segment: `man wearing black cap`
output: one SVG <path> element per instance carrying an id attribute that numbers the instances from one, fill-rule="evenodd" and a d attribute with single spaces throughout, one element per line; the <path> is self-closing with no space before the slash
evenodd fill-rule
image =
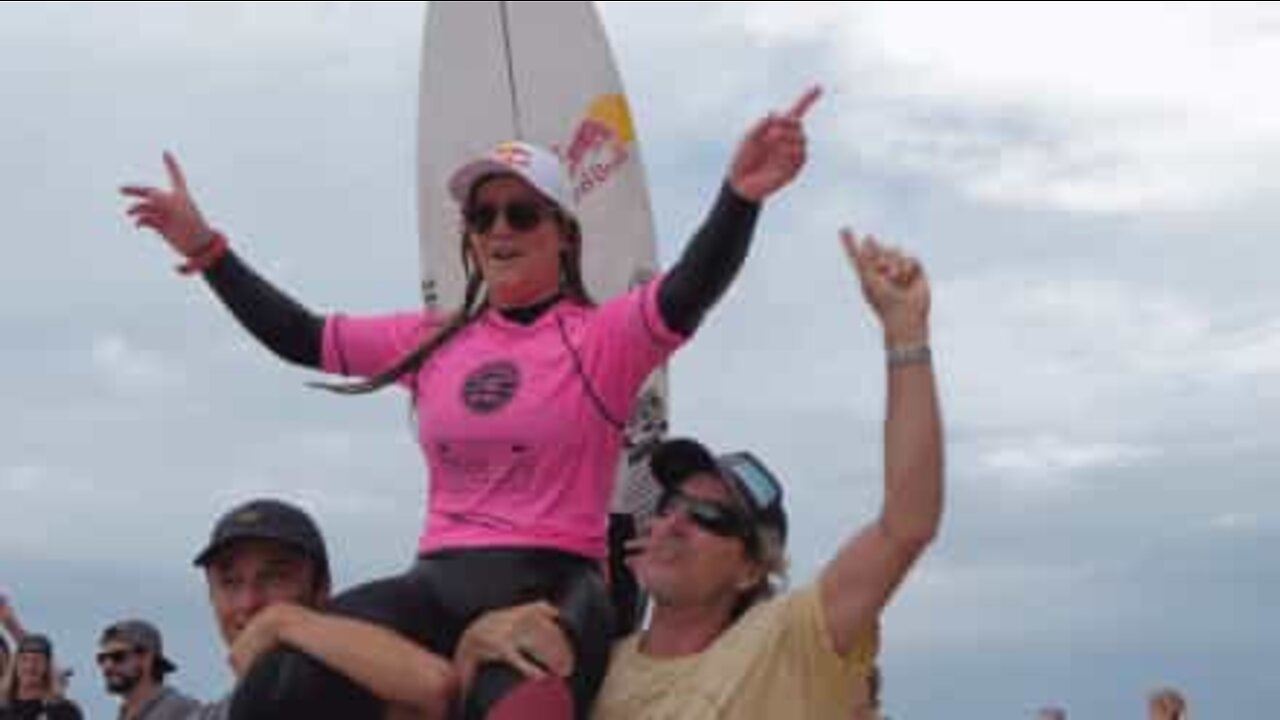
<path id="1" fill-rule="evenodd" d="M 13 670 L 3 691 L 4 702 L 0 702 L 0 720 L 82 720 L 82 715 L 77 705 L 61 696 L 54 667 L 52 642 L 44 635 L 27 633 L 17 642 L 13 662 Z"/>
<path id="2" fill-rule="evenodd" d="M 593 716 L 596 720 L 763 718 L 850 718 L 867 693 L 878 647 L 878 618 L 893 593 L 938 531 L 943 503 L 942 432 L 928 340 L 929 286 L 918 261 L 867 237 L 860 241 L 846 230 L 841 237 L 861 283 L 863 294 L 880 322 L 887 350 L 888 399 L 884 433 L 884 499 L 879 516 L 848 539 L 813 584 L 782 594 L 775 593 L 784 574 L 788 525 L 780 482 L 760 461 L 747 452 L 716 456 L 694 440 L 673 440 L 660 445 L 651 456 L 651 468 L 662 489 L 655 518 L 636 543 L 632 567 L 652 602 L 649 626 L 617 644 Z M 530 657 L 543 666 L 526 672 L 562 672 L 563 641 L 550 618 L 553 608 L 526 606 L 485 616 L 469 629 L 463 641 L 469 663 L 504 657 Z"/>
<path id="3" fill-rule="evenodd" d="M 102 633 L 96 658 L 108 692 L 122 697 L 122 703 L 118 717 L 122 720 L 184 720 L 199 704 L 166 684 L 165 677 L 177 668 L 165 655 L 161 635 L 153 625 L 143 620 L 124 620 L 108 626 Z"/>
<path id="4" fill-rule="evenodd" d="M 193 561 L 205 571 L 211 605 L 227 647 L 234 672 L 239 679 L 258 656 L 282 644 L 325 665 L 388 703 L 389 717 L 420 718 L 443 717 L 453 696 L 455 680 L 450 668 L 410 642 L 384 628 L 322 612 L 329 600 L 331 579 L 326 545 L 317 526 L 302 509 L 279 500 L 261 499 L 242 504 L 225 514 L 216 524 L 206 545 Z M 190 720 L 223 720 L 230 717 L 234 694 L 197 710 Z M 331 717 L 360 719 L 335 705 Z"/>

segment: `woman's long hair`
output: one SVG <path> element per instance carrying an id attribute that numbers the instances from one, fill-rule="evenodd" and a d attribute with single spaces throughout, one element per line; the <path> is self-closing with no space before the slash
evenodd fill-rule
<path id="1" fill-rule="evenodd" d="M 18 700 L 18 689 L 19 683 L 17 666 L 19 653 L 16 649 L 9 657 L 8 667 L 0 675 L 0 708 L 11 706 Z M 46 660 L 43 683 L 44 700 L 54 695 L 55 688 L 54 677 L 56 671 L 52 656 L 45 656 Z"/>

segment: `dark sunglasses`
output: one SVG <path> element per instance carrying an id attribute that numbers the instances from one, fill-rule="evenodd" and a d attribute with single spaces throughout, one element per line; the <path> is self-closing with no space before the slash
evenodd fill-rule
<path id="1" fill-rule="evenodd" d="M 696 526 L 710 533 L 721 537 L 738 538 L 750 537 L 750 524 L 740 511 L 727 503 L 693 497 L 678 491 L 668 491 L 661 496 L 656 507 L 656 513 L 662 517 L 666 517 L 677 511 L 683 512 Z"/>
<path id="2" fill-rule="evenodd" d="M 507 226 L 517 232 L 528 232 L 534 230 L 547 218 L 552 215 L 554 211 L 535 201 L 515 201 L 506 205 L 476 204 L 464 211 L 464 218 L 467 228 L 474 234 L 487 234 L 492 230 L 500 215 L 505 217 Z"/>
<path id="3" fill-rule="evenodd" d="M 135 649 L 124 649 L 107 652 L 99 652 L 96 656 L 97 665 L 103 666 L 109 664 L 121 664 L 132 655 L 141 654 L 143 651 Z"/>

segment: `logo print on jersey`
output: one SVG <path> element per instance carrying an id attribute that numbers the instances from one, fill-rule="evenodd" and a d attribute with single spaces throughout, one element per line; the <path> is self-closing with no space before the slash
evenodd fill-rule
<path id="1" fill-rule="evenodd" d="M 520 384 L 520 375 L 517 366 L 509 360 L 489 362 L 474 370 L 465 380 L 462 391 L 462 399 L 467 408 L 478 414 L 490 414 L 506 406 L 516 394 Z"/>

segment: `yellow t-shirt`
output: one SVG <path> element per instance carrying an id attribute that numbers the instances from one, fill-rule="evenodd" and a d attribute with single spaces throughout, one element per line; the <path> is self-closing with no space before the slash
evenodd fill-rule
<path id="1" fill-rule="evenodd" d="M 593 720 L 721 720 L 850 718 L 855 705 L 866 701 L 867 681 L 878 651 L 878 632 L 874 628 L 858 640 L 853 651 L 843 658 L 832 648 L 816 584 L 753 607 L 707 648 L 696 655 L 666 659 L 651 658 L 639 652 L 639 634 L 624 639 L 614 649 L 608 673 L 593 710 Z"/>

